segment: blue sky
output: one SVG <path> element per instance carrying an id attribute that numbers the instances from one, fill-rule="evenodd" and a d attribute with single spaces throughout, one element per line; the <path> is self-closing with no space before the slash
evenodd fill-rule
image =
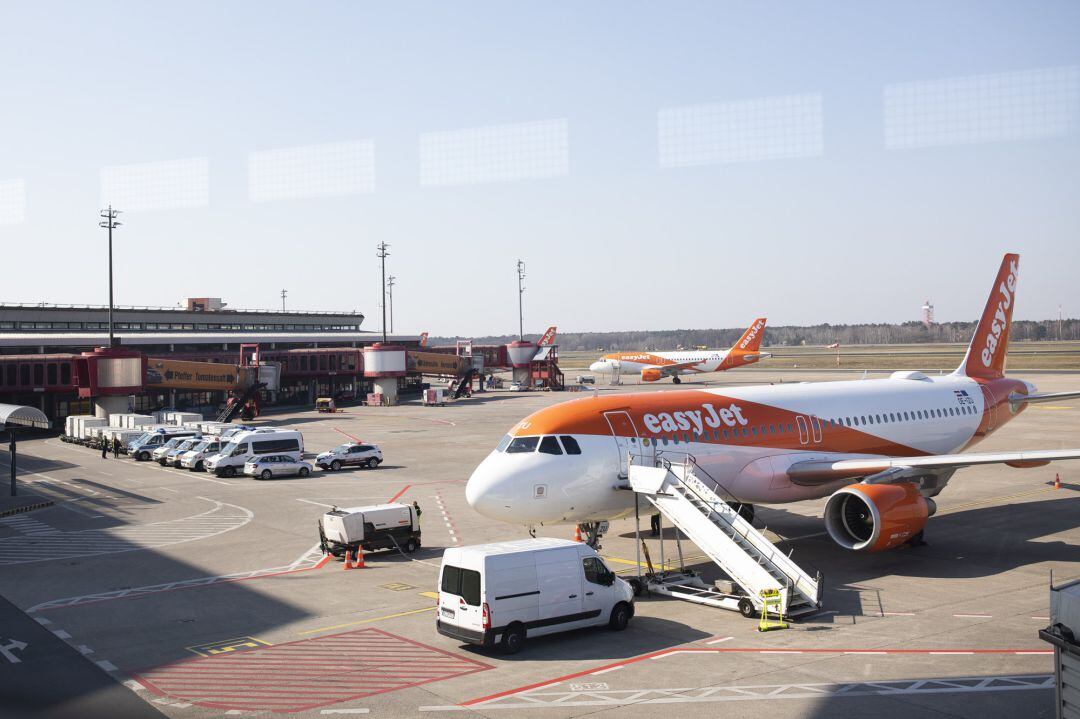
<path id="1" fill-rule="evenodd" d="M 25 217 L 0 227 L 5 270 L 0 301 L 99 303 L 106 299 L 103 231 L 96 227 L 104 166 L 206 157 L 209 192 L 204 206 L 127 213 L 117 238 L 117 302 L 172 305 L 187 296 L 221 296 L 233 307 L 276 307 L 283 287 L 293 309 L 360 309 L 376 329 L 380 291 L 374 245 L 390 242 L 397 330 L 469 335 L 513 332 L 517 326 L 515 260 L 527 261 L 526 330 L 536 333 L 552 323 L 567 331 L 740 326 L 763 314 L 775 325 L 914 320 L 924 299 L 933 300 L 939 320 L 976 319 L 1003 251 L 1023 254 L 1017 317 L 1080 316 L 1080 139 L 1075 122 L 1054 136 L 886 150 L 883 94 L 887 85 L 1080 66 L 1080 5 L 1074 2 L 979 2 L 688 3 L 175 3 L 5 3 L 0 45 L 0 179 L 24 182 Z M 797 95 L 820 94 L 823 150 L 814 156 L 663 168 L 658 158 L 658 112 L 666 108 Z M 551 119 L 566 121 L 568 172 L 556 176 L 453 186 L 421 185 L 420 134 Z M 248 152 L 363 139 L 374 143 L 375 187 L 371 193 L 253 203 L 248 196 Z"/>

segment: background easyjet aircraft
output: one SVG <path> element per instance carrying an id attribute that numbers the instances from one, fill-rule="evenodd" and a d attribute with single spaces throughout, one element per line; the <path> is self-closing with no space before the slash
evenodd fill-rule
<path id="1" fill-rule="evenodd" d="M 604 355 L 590 366 L 591 371 L 601 373 L 614 372 L 617 366 L 619 372 L 634 373 L 639 371 L 644 382 L 653 382 L 669 376 L 677 384 L 681 382 L 679 375 L 696 373 L 721 371 L 753 363 L 772 355 L 758 352 L 764 333 L 766 318 L 757 318 L 730 350 L 724 351 L 633 352 L 612 353 Z"/>
<path id="2" fill-rule="evenodd" d="M 1016 417 L 1029 403 L 1080 397 L 1080 392 L 1037 394 L 1033 385 L 1003 376 L 1018 275 L 1018 255 L 1008 254 L 1004 260 L 964 361 L 950 376 L 930 377 L 915 371 L 895 372 L 887 379 L 625 394 L 574 400 L 541 410 L 520 421 L 473 473 L 466 488 L 467 499 L 477 511 L 492 518 L 529 525 L 552 523 L 593 523 L 633 513 L 633 493 L 616 488 L 626 485 L 628 454 L 649 465 L 658 457 L 681 463 L 688 453 L 697 461 L 696 474 L 727 500 L 744 504 L 793 502 L 832 495 L 825 508 L 825 526 L 835 542 L 851 550 L 876 551 L 901 545 L 920 533 L 936 507 L 933 500 L 960 467 L 996 463 L 1022 468 L 1040 466 L 1054 460 L 1080 458 L 1080 449 L 958 454 Z"/>

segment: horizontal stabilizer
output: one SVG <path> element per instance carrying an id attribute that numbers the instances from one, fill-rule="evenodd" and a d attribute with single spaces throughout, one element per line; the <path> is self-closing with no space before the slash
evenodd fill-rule
<path id="1" fill-rule="evenodd" d="M 1011 404 L 1034 403 L 1069 400 L 1080 398 L 1080 391 L 1070 391 L 1068 392 L 1038 393 L 1027 395 L 1014 394 L 1010 396 L 1009 400 Z"/>

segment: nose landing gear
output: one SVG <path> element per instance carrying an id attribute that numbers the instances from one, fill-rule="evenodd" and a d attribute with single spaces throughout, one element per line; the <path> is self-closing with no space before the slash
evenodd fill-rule
<path id="1" fill-rule="evenodd" d="M 674 384 L 681 384 L 681 380 L 679 376 L 676 375 L 672 377 L 672 380 Z"/>
<path id="2" fill-rule="evenodd" d="M 598 551 L 602 548 L 599 542 L 602 536 L 609 529 L 609 523 L 605 521 L 603 522 L 592 522 L 580 523 L 577 527 L 585 543 L 592 548 Z"/>

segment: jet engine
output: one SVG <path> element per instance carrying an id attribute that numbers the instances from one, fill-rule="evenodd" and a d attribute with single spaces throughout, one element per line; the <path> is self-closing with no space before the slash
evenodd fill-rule
<path id="1" fill-rule="evenodd" d="M 659 369 L 651 368 L 646 368 L 641 370 L 641 379 L 645 382 L 654 382 L 662 379 L 662 373 Z"/>
<path id="2" fill-rule="evenodd" d="M 933 500 L 923 497 L 913 483 L 894 484 L 855 484 L 840 489 L 831 496 L 826 505 L 824 515 L 827 532 L 838 545 L 851 550 L 873 552 L 891 549 L 908 542 L 923 529 L 928 519 L 937 510 Z"/>

